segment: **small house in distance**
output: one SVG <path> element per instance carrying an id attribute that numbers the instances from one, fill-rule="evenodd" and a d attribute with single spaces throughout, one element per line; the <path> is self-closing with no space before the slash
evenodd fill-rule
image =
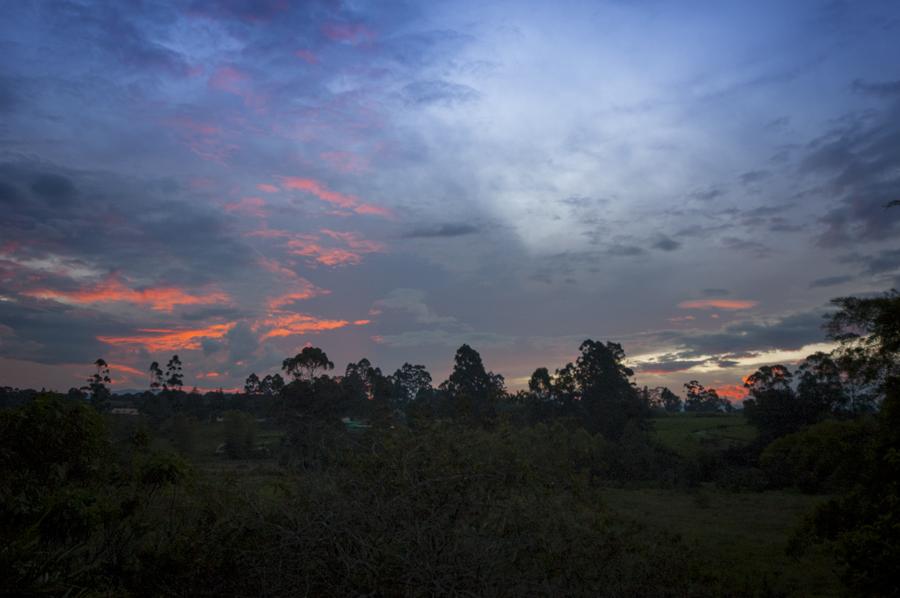
<path id="1" fill-rule="evenodd" d="M 110 414 L 114 415 L 127 416 L 140 416 L 138 409 L 131 407 L 115 407 L 110 410 Z"/>

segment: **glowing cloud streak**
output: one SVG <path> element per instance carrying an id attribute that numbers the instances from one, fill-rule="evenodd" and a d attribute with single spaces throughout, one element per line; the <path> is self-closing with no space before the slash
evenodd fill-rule
<path id="1" fill-rule="evenodd" d="M 230 302 L 230 296 L 221 292 L 215 292 L 203 295 L 193 295 L 174 287 L 153 287 L 137 290 L 128 287 L 119 280 L 113 277 L 97 285 L 76 291 L 65 291 L 49 289 L 41 289 L 23 292 L 24 295 L 42 299 L 48 299 L 66 303 L 86 304 L 119 302 L 150 306 L 151 310 L 171 312 L 178 305 L 206 305 Z"/>
<path id="2" fill-rule="evenodd" d="M 116 346 L 140 345 L 150 351 L 160 351 L 193 350 L 201 348 L 200 340 L 205 339 L 215 339 L 223 337 L 235 326 L 236 322 L 223 323 L 197 329 L 139 329 L 140 334 L 129 336 L 98 336 L 97 339 L 105 343 Z"/>

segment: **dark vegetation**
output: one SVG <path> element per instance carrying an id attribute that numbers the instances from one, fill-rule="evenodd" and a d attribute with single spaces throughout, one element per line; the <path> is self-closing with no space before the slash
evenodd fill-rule
<path id="1" fill-rule="evenodd" d="M 741 412 L 694 380 L 685 385 L 685 400 L 667 388 L 636 388 L 621 345 L 585 340 L 575 361 L 553 371 L 536 369 L 525 392 L 508 393 L 502 377 L 487 370 L 476 351 L 465 344 L 457 351 L 452 375 L 436 387 L 424 366 L 407 364 L 389 376 L 365 359 L 349 364 L 340 376 L 323 350 L 309 346 L 283 362 L 282 374 L 250 375 L 241 394 L 184 392 L 181 360 L 151 364 L 149 392 L 112 396 L 106 362 L 97 360 L 85 387 L 66 394 L 6 389 L 0 395 L 0 594 L 119 595 L 594 595 L 653 596 L 831 594 L 899 595 L 896 566 L 900 559 L 900 295 L 893 291 L 878 298 L 838 298 L 827 333 L 842 344 L 831 354 L 812 354 L 793 371 L 782 365 L 762 367 L 746 379 L 750 396 Z"/>

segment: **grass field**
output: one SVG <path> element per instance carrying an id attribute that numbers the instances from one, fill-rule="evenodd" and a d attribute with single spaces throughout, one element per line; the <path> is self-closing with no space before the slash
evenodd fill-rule
<path id="1" fill-rule="evenodd" d="M 696 554 L 710 556 L 726 570 L 731 572 L 738 588 L 745 579 L 767 579 L 775 594 L 811 596 L 833 596 L 839 593 L 838 581 L 832 570 L 833 562 L 826 554 L 814 551 L 800 558 L 789 557 L 786 552 L 789 537 L 804 515 L 826 498 L 783 492 L 731 493 L 705 489 L 697 493 L 656 489 L 606 489 L 603 493 L 605 503 L 613 512 L 638 521 L 652 528 L 663 529 L 680 535 Z M 691 554 L 686 554 L 685 559 L 692 558 Z"/>
<path id="2" fill-rule="evenodd" d="M 682 413 L 657 417 L 651 420 L 654 433 L 661 443 L 685 456 L 694 455 L 703 448 L 722 449 L 751 442 L 756 436 L 756 429 L 749 424 L 742 413 L 722 414 L 704 414 Z"/>

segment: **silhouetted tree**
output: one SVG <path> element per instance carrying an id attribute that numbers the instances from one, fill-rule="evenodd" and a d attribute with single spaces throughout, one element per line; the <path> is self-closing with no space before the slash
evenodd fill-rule
<path id="1" fill-rule="evenodd" d="M 397 369 L 391 378 L 394 388 L 394 400 L 398 407 L 402 407 L 418 399 L 421 395 L 426 394 L 432 389 L 432 378 L 424 365 L 413 365 L 405 362 L 401 368 Z"/>
<path id="2" fill-rule="evenodd" d="M 282 369 L 295 380 L 303 378 L 309 381 L 315 380 L 316 374 L 319 370 L 326 371 L 334 369 L 334 365 L 328 358 L 326 353 L 321 349 L 317 347 L 304 347 L 301 352 L 293 357 L 284 359 Z"/>
<path id="3" fill-rule="evenodd" d="M 259 378 L 255 373 L 251 373 L 247 378 L 244 385 L 244 390 L 246 394 L 251 395 L 261 394 L 261 382 Z"/>
<path id="4" fill-rule="evenodd" d="M 728 404 L 727 400 L 720 398 L 716 390 L 712 388 L 707 388 L 695 380 L 692 380 L 684 385 L 686 396 L 684 402 L 684 407 L 685 411 L 694 412 L 716 412 L 726 410 Z"/>
<path id="5" fill-rule="evenodd" d="M 150 385 L 151 390 L 158 390 L 162 388 L 163 384 L 163 372 L 158 362 L 153 361 L 149 367 Z"/>
<path id="6" fill-rule="evenodd" d="M 801 406 L 791 385 L 793 376 L 787 366 L 780 365 L 762 366 L 745 380 L 745 385 L 752 398 L 744 400 L 744 408 L 747 419 L 759 429 L 762 438 L 770 440 L 798 430 L 802 426 L 810 422 L 806 420 Z"/>
<path id="7" fill-rule="evenodd" d="M 171 359 L 168 362 L 166 368 L 166 379 L 164 384 L 164 388 L 179 391 L 183 388 L 183 374 L 182 363 L 178 355 L 173 355 Z"/>
<path id="8" fill-rule="evenodd" d="M 649 389 L 645 389 L 648 398 L 647 401 L 651 408 L 660 410 L 664 410 L 668 412 L 680 412 L 682 403 L 681 398 L 668 388 L 662 386 Z"/>
<path id="9" fill-rule="evenodd" d="M 440 387 L 450 395 L 457 414 L 466 417 L 470 417 L 475 421 L 481 423 L 489 423 L 496 417 L 496 402 L 504 392 L 504 380 L 501 375 L 486 371 L 479 353 L 465 343 L 457 351 L 454 358 L 454 369 L 450 376 Z"/>
<path id="10" fill-rule="evenodd" d="M 844 388 L 840 369 L 830 355 L 822 352 L 816 352 L 805 359 L 797 369 L 797 398 L 800 404 L 803 419 L 811 423 L 829 414 L 846 410 L 848 401 Z"/>
<path id="11" fill-rule="evenodd" d="M 535 370 L 531 376 L 528 383 L 529 389 L 538 401 L 547 401 L 553 399 L 553 384 L 547 367 L 540 367 Z"/>
<path id="12" fill-rule="evenodd" d="M 260 392 L 267 396 L 274 396 L 279 394 L 285 385 L 284 380 L 280 374 L 276 373 L 273 375 L 266 375 L 260 383 Z"/>
<path id="13" fill-rule="evenodd" d="M 628 422 L 639 423 L 648 413 L 647 407 L 641 400 L 635 387 L 630 379 L 634 373 L 632 369 L 624 365 L 625 354 L 620 344 L 611 342 L 603 343 L 588 339 L 578 347 L 581 353 L 576 361 L 574 371 L 574 379 L 580 391 L 580 403 L 584 424 L 587 430 L 594 433 L 598 432 L 611 439 L 618 439 L 623 433 Z"/>
<path id="14" fill-rule="evenodd" d="M 94 362 L 95 372 L 86 380 L 87 384 L 81 389 L 89 393 L 90 397 L 91 403 L 98 411 L 105 411 L 109 409 L 110 404 L 111 394 L 107 384 L 111 384 L 110 371 L 107 362 L 100 357 Z"/>

